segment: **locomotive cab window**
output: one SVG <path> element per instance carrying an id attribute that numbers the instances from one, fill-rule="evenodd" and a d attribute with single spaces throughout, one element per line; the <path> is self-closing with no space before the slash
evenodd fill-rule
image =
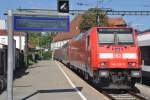
<path id="1" fill-rule="evenodd" d="M 96 31 L 98 31 L 99 43 L 102 44 L 107 44 L 122 45 L 129 45 L 134 44 L 133 33 L 131 29 L 129 28 L 101 28 Z"/>

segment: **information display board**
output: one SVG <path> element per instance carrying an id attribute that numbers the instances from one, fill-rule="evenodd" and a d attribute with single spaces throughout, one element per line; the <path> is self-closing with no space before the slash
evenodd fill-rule
<path id="1" fill-rule="evenodd" d="M 19 31 L 48 31 L 63 32 L 68 32 L 69 30 L 69 16 L 14 16 L 14 30 Z"/>

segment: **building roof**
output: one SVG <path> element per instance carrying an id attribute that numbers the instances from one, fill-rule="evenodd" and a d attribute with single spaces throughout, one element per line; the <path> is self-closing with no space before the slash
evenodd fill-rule
<path id="1" fill-rule="evenodd" d="M 7 30 L 4 30 L 0 29 L 0 36 L 5 35 L 7 35 Z M 25 34 L 25 32 L 14 32 L 14 33 L 15 36 L 19 36 L 21 34 L 23 37 Z"/>
<path id="2" fill-rule="evenodd" d="M 70 27 L 70 31 L 68 32 L 63 32 L 59 33 L 53 38 L 53 42 L 61 41 L 70 39 L 79 34 L 80 33 L 79 24 L 81 23 L 82 19 L 82 15 L 79 15 L 75 17 L 71 22 Z M 107 21 L 109 22 L 107 23 L 113 26 L 121 26 L 126 25 L 126 23 L 124 19 L 122 18 L 111 18 L 109 17 Z"/>
<path id="3" fill-rule="evenodd" d="M 139 32 L 138 36 L 149 34 L 150 34 L 150 29 L 147 30 Z"/>
<path id="4" fill-rule="evenodd" d="M 77 16 L 71 21 L 70 26 L 70 31 L 68 32 L 63 32 L 59 33 L 53 38 L 53 42 L 65 40 L 71 39 L 73 37 L 79 34 L 80 32 L 79 25 L 82 20 L 82 16 L 80 15 Z"/>
<path id="5" fill-rule="evenodd" d="M 116 18 L 110 18 L 109 16 L 108 20 L 108 24 L 112 25 L 113 26 L 122 26 L 126 25 L 126 23 L 124 19 L 120 17 Z"/>
<path id="6" fill-rule="evenodd" d="M 36 48 L 34 47 L 33 46 L 33 45 L 29 43 L 28 42 L 27 47 L 31 49 L 32 48 Z"/>

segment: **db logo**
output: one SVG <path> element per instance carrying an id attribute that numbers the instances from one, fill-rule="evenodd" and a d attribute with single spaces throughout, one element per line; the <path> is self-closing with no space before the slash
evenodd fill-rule
<path id="1" fill-rule="evenodd" d="M 122 58 L 122 55 L 119 53 L 115 53 L 114 56 L 114 58 Z"/>

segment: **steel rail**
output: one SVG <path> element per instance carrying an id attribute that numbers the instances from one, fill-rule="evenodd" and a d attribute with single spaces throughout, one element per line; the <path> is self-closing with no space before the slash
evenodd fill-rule
<path id="1" fill-rule="evenodd" d="M 131 91 L 129 91 L 129 94 L 141 100 L 148 100 L 142 96 L 139 95 Z"/>
<path id="2" fill-rule="evenodd" d="M 111 100 L 116 100 L 113 96 L 104 91 L 100 91 L 100 93 L 101 93 L 107 97 Z"/>
<path id="3" fill-rule="evenodd" d="M 119 98 L 122 100 L 125 99 L 125 97 L 119 97 L 119 96 L 120 95 L 122 94 L 117 94 L 119 95 L 117 96 L 115 97 L 116 94 L 115 93 L 113 97 L 113 94 L 110 94 L 105 91 L 101 90 L 100 93 L 101 93 L 107 97 L 111 100 L 119 100 Z M 129 96 L 130 98 L 130 96 L 134 98 L 132 99 L 144 100 L 148 100 L 146 98 L 142 96 L 137 94 L 134 92 L 130 91 L 126 91 Z M 126 96 L 126 100 L 129 100 L 127 98 L 129 97 L 127 97 Z"/>

